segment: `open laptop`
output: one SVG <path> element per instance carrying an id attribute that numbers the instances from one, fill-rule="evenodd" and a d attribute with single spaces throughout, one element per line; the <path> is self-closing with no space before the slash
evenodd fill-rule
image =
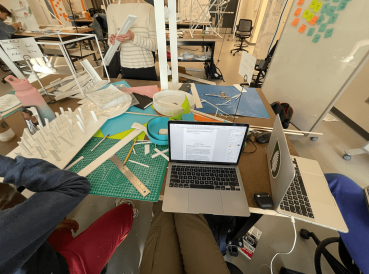
<path id="1" fill-rule="evenodd" d="M 290 155 L 282 125 L 279 116 L 277 115 L 267 150 L 267 158 L 273 202 L 276 211 L 285 215 L 292 216 L 297 219 L 332 229 L 342 232 L 348 232 L 348 229 L 334 198 L 331 193 L 323 173 L 317 161 L 294 156 Z"/>
<path id="2" fill-rule="evenodd" d="M 169 163 L 162 211 L 168 212 L 191 213 L 199 213 L 220 215 L 241 216 L 249 217 L 250 213 L 239 169 L 238 164 L 244 145 L 249 126 L 248 124 L 195 122 L 189 121 L 168 121 L 169 147 Z"/>

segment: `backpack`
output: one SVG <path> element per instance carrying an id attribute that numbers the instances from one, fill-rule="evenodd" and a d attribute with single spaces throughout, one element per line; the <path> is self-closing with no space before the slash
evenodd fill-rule
<path id="1" fill-rule="evenodd" d="M 279 114 L 279 115 L 283 128 L 286 129 L 288 128 L 292 118 L 293 114 L 293 110 L 291 106 L 287 103 L 281 103 L 278 101 L 273 103 L 272 102 L 271 106 L 275 114 Z"/>
<path id="2" fill-rule="evenodd" d="M 212 79 L 219 79 L 223 80 L 224 83 L 225 81 L 221 72 L 217 66 L 213 63 L 207 62 L 205 62 L 205 67 L 204 65 L 205 73 L 206 75 L 209 80 Z"/>

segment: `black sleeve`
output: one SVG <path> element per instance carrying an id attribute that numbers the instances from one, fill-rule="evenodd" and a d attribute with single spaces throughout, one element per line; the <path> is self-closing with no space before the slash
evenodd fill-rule
<path id="1" fill-rule="evenodd" d="M 20 256 L 25 259 L 29 259 L 43 243 L 55 228 L 82 200 L 90 192 L 90 184 L 87 179 L 69 171 L 61 170 L 52 164 L 40 159 L 27 159 L 19 156 L 14 159 L 6 157 L 0 155 L 0 177 L 4 177 L 3 183 L 19 186 L 23 185 L 28 189 L 36 193 L 24 202 L 12 208 L 0 212 L 0 269 L 5 266 L 11 264 L 11 261 Z"/>

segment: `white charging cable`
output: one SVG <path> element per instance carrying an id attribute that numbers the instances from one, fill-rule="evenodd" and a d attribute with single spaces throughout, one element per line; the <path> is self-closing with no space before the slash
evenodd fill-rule
<path id="1" fill-rule="evenodd" d="M 276 253 L 272 259 L 270 265 L 270 267 L 268 265 L 264 264 L 260 265 L 259 269 L 258 270 L 258 274 L 260 269 L 262 265 L 264 265 L 270 268 L 271 273 L 272 274 L 273 274 L 273 271 L 272 264 L 277 255 L 282 254 L 288 255 L 288 254 L 292 253 L 293 249 L 294 250 L 297 238 L 297 234 L 295 225 L 295 221 L 294 217 L 291 216 L 291 221 L 293 225 L 294 231 L 295 236 L 293 245 L 291 250 L 287 253 Z"/>

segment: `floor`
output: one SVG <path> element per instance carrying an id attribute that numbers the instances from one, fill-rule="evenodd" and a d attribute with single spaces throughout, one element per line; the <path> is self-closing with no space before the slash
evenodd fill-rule
<path id="1" fill-rule="evenodd" d="M 367 142 L 349 127 L 341 121 L 333 122 L 322 121 L 316 131 L 325 134 L 314 142 L 307 138 L 295 140 L 293 142 L 300 156 L 317 160 L 325 173 L 337 172 L 349 176 L 362 187 L 369 185 L 369 154 L 354 156 L 350 162 L 342 160 L 343 150 L 360 147 Z M 267 216 L 263 216 L 255 226 L 263 232 L 252 261 L 241 255 L 237 258 L 226 255 L 225 259 L 235 264 L 245 273 L 258 273 L 263 274 L 270 273 L 268 266 L 275 253 L 280 252 L 287 252 L 291 249 L 294 239 L 294 230 L 289 218 Z M 134 220 L 132 230 L 126 239 L 118 248 L 109 262 L 108 269 L 108 274 L 124 274 L 139 273 L 139 267 L 146 237 L 150 228 L 152 203 L 144 202 L 135 202 L 140 211 L 140 216 Z M 296 247 L 290 255 L 278 255 L 273 264 L 273 272 L 277 274 L 282 266 L 305 273 L 315 273 L 313 259 L 314 252 L 316 247 L 312 240 L 307 241 L 297 236 Z M 68 217 L 77 220 L 80 224 L 80 232 L 84 230 L 104 213 L 115 206 L 113 198 L 90 195 L 83 200 Z M 222 71 L 225 81 L 217 81 L 219 85 L 229 85 L 242 83 L 244 79 L 238 74 L 241 52 L 233 57 L 229 52 L 234 43 L 228 35 L 224 40 L 223 48 L 219 58 L 218 68 Z M 337 232 L 307 223 L 296 221 L 297 234 L 302 227 L 315 232 L 322 239 L 338 235 Z M 334 273 L 323 259 L 322 265 L 323 273 Z M 222 41 L 216 44 L 215 60 L 218 60 L 219 51 L 222 47 Z M 187 67 L 203 69 L 201 62 L 190 65 L 186 63 Z M 205 77 L 204 72 L 194 72 L 189 73 L 199 77 Z M 0 96 L 7 88 L 4 84 L 0 84 Z M 328 248 L 332 253 L 337 255 L 336 248 Z M 197 47 L 199 54 L 201 54 L 201 48 Z M 249 47 L 250 54 L 254 48 Z"/>

